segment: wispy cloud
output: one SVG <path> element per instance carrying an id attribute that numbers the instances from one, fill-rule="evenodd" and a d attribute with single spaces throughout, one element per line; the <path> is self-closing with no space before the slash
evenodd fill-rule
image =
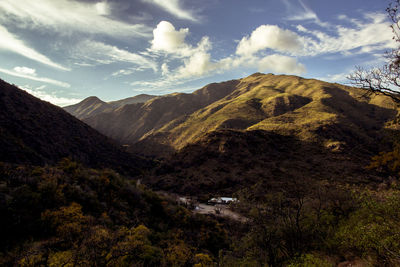
<path id="1" fill-rule="evenodd" d="M 4 27 L 0 25 L 0 49 L 9 51 L 13 52 L 30 59 L 52 67 L 63 70 L 69 70 L 69 69 L 58 64 L 54 62 L 44 55 L 38 52 L 24 43 L 24 42 L 17 37 L 11 33 Z"/>
<path id="2" fill-rule="evenodd" d="M 178 18 L 192 21 L 197 22 L 198 18 L 195 16 L 193 11 L 189 10 L 185 10 L 182 6 L 182 4 L 180 0 L 141 0 L 144 2 L 150 3 L 158 6 L 173 15 Z"/>
<path id="3" fill-rule="evenodd" d="M 303 34 L 304 51 L 299 55 L 305 55 L 314 56 L 331 53 L 360 54 L 372 54 L 377 51 L 394 48 L 396 47 L 396 43 L 392 39 L 392 34 L 389 28 L 390 25 L 386 18 L 386 15 L 382 13 L 372 13 L 368 14 L 365 14 L 363 20 L 359 20 L 353 27 L 339 26 L 334 27 L 335 34 L 333 35 L 317 30 L 310 30 L 300 25 L 296 28 Z"/>
<path id="4" fill-rule="evenodd" d="M 88 40 L 85 40 L 78 44 L 75 53 L 74 57 L 89 62 L 78 62 L 77 64 L 82 65 L 89 64 L 109 64 L 117 62 L 125 62 L 130 63 L 136 66 L 136 69 L 152 69 L 157 72 L 157 63 L 151 59 L 145 57 L 136 53 L 131 52 L 117 47 L 100 42 Z"/>
<path id="5" fill-rule="evenodd" d="M 36 76 L 36 72 L 35 70 L 24 67 L 18 67 L 14 68 L 14 71 L 1 68 L 0 67 L 0 72 L 9 75 L 17 77 L 36 81 L 55 85 L 60 87 L 69 88 L 70 84 L 52 79 L 43 77 L 40 77 Z M 27 70 L 31 70 L 31 73 L 27 73 Z"/>
<path id="6" fill-rule="evenodd" d="M 111 76 L 115 77 L 126 76 L 130 75 L 136 72 L 138 70 L 134 69 L 121 69 L 117 71 L 112 73 Z"/>
<path id="7" fill-rule="evenodd" d="M 61 97 L 57 96 L 55 92 L 48 93 L 44 90 L 47 86 L 42 86 L 34 88 L 28 85 L 24 85 L 26 86 L 20 86 L 19 88 L 40 99 L 62 107 L 63 106 L 71 105 L 79 102 L 83 99 L 73 98 Z"/>
<path id="8" fill-rule="evenodd" d="M 347 76 L 348 78 L 349 73 L 351 73 L 351 72 L 350 68 L 348 71 L 340 73 L 333 74 L 329 74 L 325 77 L 315 78 L 317 79 L 329 82 L 345 83 L 348 82 Z"/>
<path id="9" fill-rule="evenodd" d="M 0 0 L 0 21 L 9 23 L 13 22 L 14 26 L 25 28 L 32 28 L 52 30 L 61 34 L 68 34 L 74 31 L 79 32 L 98 34 L 102 34 L 112 36 L 123 36 L 127 37 L 138 36 L 150 36 L 151 29 L 143 24 L 131 24 L 116 20 L 109 17 L 110 9 L 106 1 L 94 3 L 82 2 L 71 0 L 37 0 L 33 1 L 29 0 Z"/>
<path id="10" fill-rule="evenodd" d="M 18 73 L 25 75 L 34 76 L 38 75 L 36 73 L 36 69 L 34 69 L 26 67 L 22 67 L 16 66 L 18 67 L 14 67 L 14 71 L 17 73 Z"/>
<path id="11" fill-rule="evenodd" d="M 311 21 L 321 26 L 325 27 L 329 25 L 329 24 L 320 20 L 316 13 L 301 0 L 282 0 L 282 1 L 285 5 L 289 14 L 291 14 L 286 17 L 287 20 L 296 21 Z"/>

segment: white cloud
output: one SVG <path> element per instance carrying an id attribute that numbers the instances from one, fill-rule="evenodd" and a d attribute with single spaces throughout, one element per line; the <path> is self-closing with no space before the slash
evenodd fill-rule
<path id="1" fill-rule="evenodd" d="M 150 52 L 162 52 L 172 57 L 182 59 L 184 64 L 180 67 L 178 67 L 172 74 L 166 64 L 161 65 L 162 75 L 164 76 L 169 75 L 169 80 L 174 81 L 180 79 L 184 79 L 196 76 L 196 77 L 204 75 L 213 70 L 214 65 L 211 61 L 211 55 L 207 52 L 213 47 L 208 37 L 205 35 L 195 47 L 185 42 L 185 38 L 189 33 L 189 29 L 186 28 L 177 30 L 175 28 L 169 21 L 161 21 L 154 30 L 153 33 L 154 38 L 151 42 L 152 46 L 151 47 Z"/>
<path id="2" fill-rule="evenodd" d="M 161 67 L 162 75 L 163 76 L 164 76 L 168 75 L 170 71 L 169 72 L 169 68 L 167 64 L 168 63 L 163 63 Z"/>
<path id="3" fill-rule="evenodd" d="M 259 71 L 265 72 L 266 71 L 271 71 L 275 73 L 296 74 L 298 75 L 306 72 L 306 69 L 304 65 L 298 62 L 295 58 L 287 56 L 275 54 L 264 57 L 258 63 L 258 67 Z"/>
<path id="4" fill-rule="evenodd" d="M 177 17 L 177 18 L 189 20 L 196 22 L 199 20 L 196 17 L 193 13 L 193 11 L 183 9 L 180 0 L 142 0 L 145 2 L 150 3 L 156 5 L 160 7 L 171 14 Z"/>
<path id="5" fill-rule="evenodd" d="M 189 28 L 183 28 L 178 31 L 175 28 L 170 22 L 166 21 L 161 21 L 153 31 L 153 39 L 151 42 L 153 50 L 159 51 L 163 51 L 169 53 L 175 53 L 182 50 L 187 48 L 187 44 L 185 44 L 185 38 L 189 32 Z"/>
<path id="6" fill-rule="evenodd" d="M 109 64 L 117 62 L 127 62 L 138 66 L 137 70 L 138 69 L 152 69 L 157 72 L 157 64 L 152 60 L 138 54 L 134 53 L 118 48 L 118 47 L 95 41 L 85 40 L 78 44 L 76 53 L 75 57 L 81 60 L 88 60 L 95 63 L 100 64 Z"/>
<path id="7" fill-rule="evenodd" d="M 282 73 L 300 74 L 305 72 L 305 67 L 298 62 L 296 58 L 276 54 L 263 57 L 256 54 L 258 52 L 269 48 L 274 51 L 293 52 L 301 50 L 300 37 L 295 33 L 288 30 L 284 30 L 272 25 L 263 25 L 259 27 L 249 36 L 243 38 L 238 45 L 236 54 L 219 60 L 212 60 L 210 51 L 212 48 L 212 44 L 208 37 L 205 35 L 195 47 L 185 42 L 185 38 L 190 33 L 188 28 L 177 30 L 170 22 L 161 21 L 153 32 L 155 38 L 151 41 L 152 47 L 147 52 L 156 54 L 161 52 L 164 56 L 181 61 L 181 65 L 171 70 L 165 61 L 161 67 L 162 78 L 156 80 L 144 82 L 144 81 L 131 83 L 134 86 L 144 86 L 158 88 L 181 84 L 188 81 L 192 81 L 209 75 L 241 67 L 255 68 L 261 70 L 267 70 Z"/>
<path id="8" fill-rule="evenodd" d="M 51 103 L 55 105 L 62 106 L 66 106 L 70 105 L 75 104 L 81 101 L 83 99 L 71 98 L 61 97 L 57 96 L 54 92 L 52 93 L 48 93 L 44 91 L 45 87 L 46 86 L 42 86 L 35 88 L 30 87 L 32 86 L 24 85 L 26 86 L 18 87 L 21 89 L 36 97 L 40 99 Z"/>
<path id="9" fill-rule="evenodd" d="M 290 30 L 286 30 L 282 29 L 275 25 L 260 25 L 257 29 L 253 31 L 249 38 L 244 36 L 237 47 L 236 53 L 240 55 L 251 55 L 265 49 L 269 48 L 277 51 L 286 52 L 292 52 L 299 51 L 301 47 L 300 39 L 298 35 Z"/>
<path id="10" fill-rule="evenodd" d="M 57 68 L 63 70 L 70 70 L 54 62 L 44 55 L 31 48 L 27 45 L 21 40 L 17 37 L 9 32 L 6 28 L 0 25 L 0 50 L 5 50 L 13 52 L 30 59 L 52 67 Z"/>
<path id="11" fill-rule="evenodd" d="M 292 14 L 286 19 L 293 20 L 319 20 L 318 17 L 314 11 L 307 6 L 300 0 L 298 0 L 299 5 L 296 5 L 292 4 L 287 0 L 283 0 L 283 1 L 287 7 L 288 11 Z"/>
<path id="12" fill-rule="evenodd" d="M 286 18 L 287 20 L 296 21 L 311 21 L 321 26 L 321 27 L 325 27 L 329 26 L 329 23 L 323 22 L 319 19 L 316 13 L 310 8 L 301 0 L 297 0 L 297 4 L 292 4 L 294 3 L 288 0 L 282 0 L 282 1 L 285 5 L 287 9 L 287 11 L 290 15 Z"/>
<path id="13" fill-rule="evenodd" d="M 303 26 L 299 26 L 296 28 L 308 36 L 303 38 L 305 50 L 298 55 L 305 55 L 314 56 L 322 54 L 342 52 L 347 54 L 356 53 L 373 53 L 377 51 L 394 48 L 396 47 L 396 43 L 392 39 L 392 33 L 385 15 L 381 13 L 373 13 L 364 15 L 364 21 L 358 21 L 355 27 L 336 26 L 335 29 L 336 32 L 334 36 L 324 32 L 315 30 L 308 30 Z"/>
<path id="14" fill-rule="evenodd" d="M 17 66 L 16 68 L 15 66 L 13 70 L 18 73 L 26 75 L 35 76 L 36 76 L 36 70 L 31 68 L 25 67 L 21 67 Z"/>
<path id="15" fill-rule="evenodd" d="M 317 79 L 329 82 L 338 82 L 336 83 L 343 82 L 348 82 L 347 75 L 348 77 L 350 72 L 351 74 L 351 70 L 350 70 L 347 72 L 340 73 L 334 74 L 330 74 L 325 77 Z"/>
<path id="16" fill-rule="evenodd" d="M 120 21 L 114 20 L 104 15 L 109 15 L 110 10 L 106 2 L 90 3 L 81 2 L 70 0 L 17 0 L 0 0 L 0 21 L 13 23 L 16 26 L 26 28 L 36 28 L 40 30 L 44 28 L 53 30 L 61 34 L 67 34 L 73 31 L 98 34 L 103 34 L 111 36 L 122 36 L 126 37 L 139 36 L 150 37 L 150 28 L 142 24 L 130 24 Z"/>
<path id="17" fill-rule="evenodd" d="M 35 81 L 47 83 L 66 88 L 70 88 L 70 84 L 52 79 L 48 78 L 42 77 L 33 76 L 32 74 L 28 74 L 20 72 L 14 71 L 9 70 L 0 68 L 0 72 L 5 73 L 5 74 L 17 77 L 33 80 Z"/>
<path id="18" fill-rule="evenodd" d="M 110 9 L 107 3 L 108 2 L 99 2 L 95 4 L 96 9 L 98 14 L 104 16 L 109 15 L 110 13 Z"/>
<path id="19" fill-rule="evenodd" d="M 115 72 L 110 75 L 114 77 L 125 76 L 130 75 L 134 73 L 137 70 L 133 69 L 122 69 L 120 70 Z"/>
<path id="20" fill-rule="evenodd" d="M 185 60 L 184 61 L 184 65 L 179 68 L 178 71 L 176 78 L 186 78 L 196 76 L 201 76 L 206 74 L 215 69 L 215 64 L 212 63 L 210 59 L 211 58 L 210 54 L 203 51 L 199 51 L 195 53 L 192 56 Z"/>

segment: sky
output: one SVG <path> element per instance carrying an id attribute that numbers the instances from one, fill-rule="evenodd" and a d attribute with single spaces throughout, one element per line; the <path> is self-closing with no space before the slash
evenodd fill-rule
<path id="1" fill-rule="evenodd" d="M 383 65 L 385 52 L 396 47 L 390 27 L 390 23 L 385 10 L 389 6 L 390 0 L 201 0 L 0 0 L 0 78 L 19 87 L 44 100 L 60 106 L 74 104 L 89 96 L 96 96 L 105 101 L 117 100 L 140 94 L 160 95 L 176 92 L 191 92 L 210 83 L 242 78 L 257 72 L 280 74 L 290 74 L 332 82 L 347 83 L 346 76 L 358 66 L 369 67 Z"/>

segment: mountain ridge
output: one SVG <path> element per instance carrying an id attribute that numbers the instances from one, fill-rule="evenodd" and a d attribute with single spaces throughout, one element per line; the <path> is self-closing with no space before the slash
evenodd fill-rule
<path id="1" fill-rule="evenodd" d="M 115 142 L 99 133 L 89 126 L 68 113 L 63 109 L 43 101 L 12 85 L 0 79 L 0 144 L 1 150 L 0 161 L 12 163 L 40 165 L 55 164 L 63 158 L 68 157 L 93 167 L 112 167 L 118 170 L 139 174 L 141 167 L 146 166 L 149 162 L 121 150 Z M 90 101 L 98 101 L 93 97 Z"/>
<path id="2" fill-rule="evenodd" d="M 365 96 L 364 90 L 338 84 L 334 84 L 312 79 L 305 79 L 297 76 L 256 73 L 245 78 L 219 83 L 212 83 L 190 94 L 178 93 L 155 97 L 147 102 L 122 106 L 111 112 L 102 112 L 83 120 L 91 126 L 122 144 L 128 144 L 135 153 L 153 156 L 166 156 L 198 140 L 206 134 L 219 129 L 257 130 L 266 130 L 285 135 L 294 135 L 303 140 L 310 140 L 323 143 L 325 146 L 340 149 L 358 139 L 363 139 L 363 143 L 374 143 L 376 138 L 381 138 L 385 128 L 396 117 L 398 110 L 387 96 Z M 340 136 L 346 131 L 355 137 L 350 141 Z"/>
<path id="3" fill-rule="evenodd" d="M 95 96 L 91 96 L 86 98 L 80 102 L 76 104 L 63 107 L 67 112 L 81 120 L 104 112 L 110 112 L 116 109 L 125 105 L 130 104 L 143 103 L 155 97 L 154 95 L 140 94 L 135 96 L 119 100 L 107 102 L 102 101 L 102 100 Z"/>

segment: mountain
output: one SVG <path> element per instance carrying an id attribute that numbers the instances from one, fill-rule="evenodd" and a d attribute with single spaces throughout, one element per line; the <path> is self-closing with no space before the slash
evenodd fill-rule
<path id="1" fill-rule="evenodd" d="M 36 165 L 53 164 L 66 156 L 90 166 L 101 167 L 114 167 L 119 170 L 124 169 L 138 174 L 140 168 L 147 163 L 141 159 L 121 150 L 114 142 L 66 112 L 61 108 L 40 100 L 12 85 L 0 80 L 0 161 L 14 163 L 32 164 Z M 97 98 L 91 98 L 92 103 L 98 102 Z"/>
<path id="2" fill-rule="evenodd" d="M 230 81 L 226 82 L 210 84 L 198 90 L 191 94 L 177 93 L 156 97 L 144 103 L 131 104 L 122 106 L 110 112 L 104 112 L 88 118 L 84 119 L 84 121 L 105 135 L 110 137 L 116 140 L 122 144 L 127 144 L 132 145 L 140 139 L 160 129 L 172 121 L 177 122 L 184 119 L 192 113 L 217 101 L 229 94 L 234 90 L 238 81 Z"/>
<path id="3" fill-rule="evenodd" d="M 97 114 L 104 112 L 109 112 L 115 109 L 128 104 L 144 103 L 156 96 L 144 94 L 141 94 L 136 96 L 116 101 L 105 102 L 94 96 L 89 97 L 76 104 L 64 107 L 64 111 L 65 110 L 79 119 L 84 119 Z"/>
<path id="4" fill-rule="evenodd" d="M 163 154 L 167 158 L 147 182 L 154 188 L 189 194 L 232 194 L 246 188 L 256 188 L 264 194 L 292 187 L 288 183 L 310 179 L 314 182 L 323 180 L 341 184 L 370 184 L 384 179 L 380 175 L 364 168 L 370 163 L 371 157 L 382 151 L 389 151 L 392 136 L 398 136 L 398 125 L 394 123 L 399 110 L 388 97 L 376 95 L 367 96 L 363 90 L 346 86 L 292 76 L 283 76 L 255 74 L 241 80 L 231 94 L 191 114 L 180 121 L 173 121 L 133 145 L 136 150 L 155 154 L 160 152 L 155 149 L 168 145 L 171 155 Z M 161 136 L 164 143 L 160 143 Z"/>
<path id="5" fill-rule="evenodd" d="M 153 95 L 141 94 L 133 97 L 131 97 L 120 100 L 108 102 L 113 108 L 116 108 L 129 104 L 144 103 L 156 97 L 156 96 Z"/>
<path id="6" fill-rule="evenodd" d="M 253 130 L 264 130 L 288 136 L 295 136 L 301 140 L 321 143 L 325 147 L 338 150 L 363 145 L 374 146 L 377 140 L 382 138 L 388 123 L 394 119 L 398 111 L 389 98 L 377 95 L 367 96 L 363 90 L 346 86 L 293 76 L 256 73 L 246 78 L 208 85 L 190 94 L 178 93 L 157 97 L 145 103 L 125 105 L 110 112 L 102 112 L 83 120 L 102 133 L 121 143 L 130 145 L 130 150 L 143 154 L 157 156 L 165 156 L 201 139 L 204 135 L 220 129 Z"/>
<path id="7" fill-rule="evenodd" d="M 107 103 L 94 96 L 91 96 L 74 105 L 64 107 L 64 110 L 76 117 L 80 119 L 82 119 L 105 111 L 111 108 L 111 106 Z"/>

